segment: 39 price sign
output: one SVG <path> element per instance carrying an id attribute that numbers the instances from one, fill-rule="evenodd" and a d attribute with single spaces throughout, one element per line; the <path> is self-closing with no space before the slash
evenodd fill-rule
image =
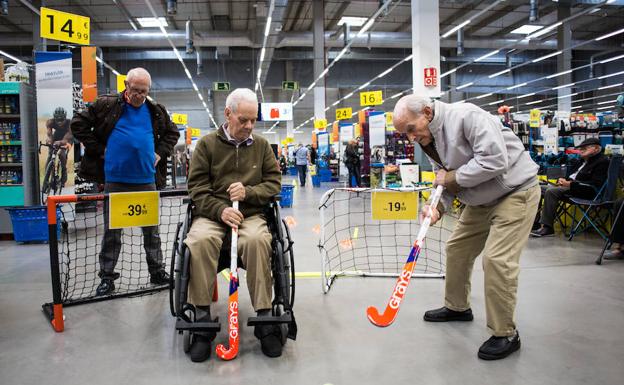
<path id="1" fill-rule="evenodd" d="M 416 220 L 418 217 L 418 192 L 383 192 L 375 191 L 372 195 L 372 220 Z"/>
<path id="2" fill-rule="evenodd" d="M 380 91 L 361 92 L 360 95 L 360 105 L 363 106 L 373 106 L 383 104 L 382 90 L 378 90 Z"/>
<path id="3" fill-rule="evenodd" d="M 339 108 L 341 109 L 336 109 L 336 120 L 347 120 L 351 119 L 352 115 L 352 108 Z"/>
<path id="4" fill-rule="evenodd" d="M 113 193 L 109 194 L 109 228 L 114 229 L 133 227 L 155 226 L 159 224 L 159 207 L 160 209 L 159 194 L 156 190 L 146 192 Z"/>
<path id="5" fill-rule="evenodd" d="M 90 18 L 83 16 L 59 11 L 43 7 L 40 7 L 40 37 L 50 39 L 85 45 L 90 45 Z"/>

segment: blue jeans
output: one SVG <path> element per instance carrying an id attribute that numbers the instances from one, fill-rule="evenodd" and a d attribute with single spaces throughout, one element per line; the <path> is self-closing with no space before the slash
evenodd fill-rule
<path id="1" fill-rule="evenodd" d="M 299 176 L 300 184 L 301 186 L 305 186 L 307 169 L 307 165 L 297 165 L 298 172 Z"/>

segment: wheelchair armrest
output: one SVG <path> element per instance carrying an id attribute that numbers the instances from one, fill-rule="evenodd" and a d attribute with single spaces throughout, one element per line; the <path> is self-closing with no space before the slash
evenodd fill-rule
<path id="1" fill-rule="evenodd" d="M 247 322 L 247 326 L 266 325 L 281 324 L 292 323 L 292 314 L 288 311 L 280 316 L 270 316 L 254 317 L 250 317 Z"/>
<path id="2" fill-rule="evenodd" d="M 210 331 L 219 332 L 221 328 L 220 324 L 217 317 L 213 322 L 189 322 L 182 319 L 178 319 L 175 326 L 176 330 L 186 330 L 196 332 L 206 332 Z"/>

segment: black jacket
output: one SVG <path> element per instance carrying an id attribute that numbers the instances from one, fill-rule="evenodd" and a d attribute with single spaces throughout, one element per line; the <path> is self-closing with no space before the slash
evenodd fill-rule
<path id="1" fill-rule="evenodd" d="M 606 181 L 609 167 L 609 159 L 604 154 L 600 153 L 588 159 L 586 164 L 578 173 L 575 179 L 571 182 L 569 194 L 574 197 L 585 199 L 593 199 Z"/>
<path id="2" fill-rule="evenodd" d="M 344 163 L 347 165 L 354 165 L 358 167 L 359 167 L 360 163 L 360 160 L 359 153 L 357 145 L 348 144 L 345 149 L 345 156 Z"/>
<path id="3" fill-rule="evenodd" d="M 89 181 L 104 183 L 104 153 L 109 137 L 122 114 L 125 101 L 122 93 L 115 95 L 101 95 L 95 102 L 82 112 L 75 114 L 70 124 L 70 128 L 74 137 L 84 145 L 85 153 L 80 163 L 79 176 Z M 148 97 L 146 101 L 151 115 L 154 138 L 155 151 L 161 158 L 156 167 L 156 174 L 155 179 L 157 188 L 161 189 L 166 186 L 167 157 L 171 155 L 173 148 L 177 142 L 180 135 L 176 126 L 170 119 L 165 107 L 152 101 Z"/>

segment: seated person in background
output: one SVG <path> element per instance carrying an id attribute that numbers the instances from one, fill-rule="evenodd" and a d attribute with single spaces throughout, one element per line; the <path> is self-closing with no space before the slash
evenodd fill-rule
<path id="1" fill-rule="evenodd" d="M 613 243 L 611 250 L 607 251 L 604 255 L 604 259 L 609 260 L 613 260 L 624 259 L 624 208 L 621 207 L 624 203 L 624 199 L 620 198 L 615 202 L 613 210 L 614 220 L 612 229 L 610 239 Z M 620 214 L 620 209 L 622 211 Z"/>
<path id="2" fill-rule="evenodd" d="M 599 140 L 595 138 L 588 138 L 578 146 L 583 162 L 577 170 L 567 178 L 559 178 L 556 186 L 549 186 L 542 191 L 544 202 L 542 207 L 540 221 L 541 226 L 530 233 L 535 237 L 554 236 L 554 224 L 557 208 L 559 201 L 567 197 L 572 197 L 584 199 L 593 199 L 596 195 L 606 180 L 609 163 L 608 159 L 602 152 Z"/>
<path id="3" fill-rule="evenodd" d="M 205 136 L 199 141 L 193 154 L 188 183 L 189 194 L 195 204 L 194 219 L 185 242 L 191 253 L 188 301 L 196 307 L 198 322 L 207 322 L 211 321 L 210 308 L 214 290 L 220 251 L 224 238 L 231 228 L 238 228 L 238 254 L 247 272 L 246 279 L 253 307 L 259 316 L 270 316 L 272 304 L 271 237 L 262 210 L 281 189 L 281 176 L 272 150 L 267 140 L 252 134 L 258 111 L 258 102 L 255 93 L 248 89 L 235 89 L 226 99 L 225 122 L 218 130 Z M 280 330 L 277 325 L 255 326 L 254 335 L 261 340 L 262 353 L 270 357 L 281 356 L 282 347 Z M 190 351 L 192 362 L 202 362 L 209 358 L 214 333 L 196 333 Z M 239 210 L 232 208 L 231 201 L 240 201 Z"/>

